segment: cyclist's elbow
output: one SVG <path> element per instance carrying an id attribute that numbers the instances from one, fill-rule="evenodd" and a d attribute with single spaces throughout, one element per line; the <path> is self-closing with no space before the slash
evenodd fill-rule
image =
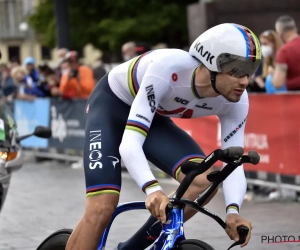
<path id="1" fill-rule="evenodd" d="M 122 141 L 119 147 L 119 151 L 121 158 L 125 158 L 123 157 L 127 155 L 127 148 L 128 146 Z"/>
<path id="2" fill-rule="evenodd" d="M 133 153 L 133 147 L 132 143 L 124 140 L 123 139 L 119 147 L 119 152 L 122 159 L 125 159 L 130 158 Z"/>
<path id="3" fill-rule="evenodd" d="M 125 136 L 124 136 L 119 147 L 119 152 L 121 157 L 126 165 L 128 165 L 131 161 L 137 157 L 137 155 L 143 155 L 143 144 L 142 142 L 131 137 Z"/>

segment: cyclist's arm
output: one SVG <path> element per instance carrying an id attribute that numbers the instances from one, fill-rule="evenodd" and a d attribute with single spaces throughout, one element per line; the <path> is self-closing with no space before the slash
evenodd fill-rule
<path id="1" fill-rule="evenodd" d="M 132 104 L 126 127 L 119 150 L 120 150 L 120 154 L 130 174 L 143 191 L 148 195 L 154 192 L 162 189 L 150 169 L 149 165 L 142 148 L 157 108 L 159 102 L 169 91 L 169 83 L 159 76 L 155 76 L 155 72 L 162 71 L 162 65 L 151 65 L 144 77 L 140 85 L 139 91 Z M 154 148 L 160 145 L 153 145 Z"/>
<path id="2" fill-rule="evenodd" d="M 234 146 L 239 146 L 244 147 L 244 132 L 246 123 L 246 119 L 248 114 L 248 95 L 245 93 L 242 97 L 239 103 L 233 104 L 225 104 L 223 110 L 224 114 L 218 115 L 221 123 L 221 137 L 222 149 Z M 241 165 L 229 176 L 226 179 L 223 183 L 223 188 L 226 207 L 226 213 L 239 213 L 246 191 L 247 185 L 243 165 Z"/>

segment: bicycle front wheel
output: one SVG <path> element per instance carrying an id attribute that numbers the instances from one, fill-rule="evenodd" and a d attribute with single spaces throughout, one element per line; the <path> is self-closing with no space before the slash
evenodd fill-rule
<path id="1" fill-rule="evenodd" d="M 193 239 L 189 239 L 187 240 L 183 240 L 178 243 L 178 245 L 172 250 L 213 250 L 215 249 L 208 244 L 202 241 Z"/>
<path id="2" fill-rule="evenodd" d="M 72 232 L 72 230 L 70 229 L 63 229 L 55 232 L 45 239 L 40 245 L 37 249 L 38 250 L 65 250 L 68 240 Z"/>

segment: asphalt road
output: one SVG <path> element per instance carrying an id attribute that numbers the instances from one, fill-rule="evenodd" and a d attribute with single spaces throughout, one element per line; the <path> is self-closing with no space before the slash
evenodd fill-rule
<path id="1" fill-rule="evenodd" d="M 69 165 L 55 162 L 36 163 L 30 159 L 19 172 L 14 173 L 7 199 L 0 217 L 0 250 L 16 249 L 21 250 L 34 250 L 44 238 L 57 229 L 74 227 L 81 216 L 84 207 L 85 195 L 85 189 L 82 169 L 71 169 Z M 257 203 L 245 201 L 243 205 L 241 215 L 251 221 L 253 225 L 252 237 L 249 245 L 243 249 L 248 250 L 271 250 L 300 249 L 300 242 L 273 244 L 262 243 L 262 236 L 293 236 L 298 239 L 300 235 L 300 204 L 279 202 L 265 203 Z M 201 214 L 197 214 L 194 218 L 185 224 L 186 238 L 199 238 L 210 244 L 217 250 L 227 249 L 232 243 L 219 225 L 209 218 Z M 106 249 L 110 250 L 119 242 L 131 236 L 135 231 L 149 216 L 148 212 L 139 210 L 122 214 L 115 220 L 111 230 Z M 144 195 L 126 173 L 124 173 L 121 197 L 121 202 L 126 202 L 134 200 L 144 200 Z M 222 192 L 219 192 L 207 208 L 224 218 L 224 201 Z M 176 189 L 176 182 L 168 180 L 163 180 L 162 184 L 167 193 Z"/>

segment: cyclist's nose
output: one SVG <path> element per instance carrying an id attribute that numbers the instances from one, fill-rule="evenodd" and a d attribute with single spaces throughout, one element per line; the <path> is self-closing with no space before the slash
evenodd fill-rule
<path id="1" fill-rule="evenodd" d="M 239 79 L 239 84 L 245 86 L 243 87 L 247 87 L 249 83 L 249 77 L 246 75 L 242 77 Z"/>

